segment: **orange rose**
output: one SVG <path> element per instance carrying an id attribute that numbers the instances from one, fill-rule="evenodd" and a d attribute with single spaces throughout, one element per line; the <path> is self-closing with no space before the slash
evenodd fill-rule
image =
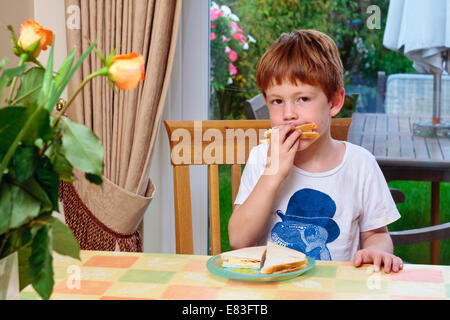
<path id="1" fill-rule="evenodd" d="M 31 19 L 23 22 L 20 27 L 20 35 L 18 41 L 19 46 L 24 50 L 36 42 L 40 39 L 40 43 L 34 54 L 35 59 L 39 55 L 41 50 L 46 50 L 48 46 L 52 44 L 53 38 L 53 32 L 50 30 L 44 29 L 42 25 L 36 21 Z"/>
<path id="2" fill-rule="evenodd" d="M 109 68 L 109 73 L 113 81 L 118 88 L 124 90 L 130 90 L 136 88 L 140 81 L 145 79 L 145 75 L 144 64 L 145 64 L 144 57 L 133 52 L 134 53 L 128 54 L 115 56 L 112 63 Z"/>

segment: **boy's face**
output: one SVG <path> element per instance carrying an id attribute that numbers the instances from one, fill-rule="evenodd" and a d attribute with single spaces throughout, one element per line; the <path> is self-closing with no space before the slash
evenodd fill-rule
<path id="1" fill-rule="evenodd" d="M 266 96 L 265 100 L 269 110 L 270 118 L 272 127 L 289 124 L 296 126 L 314 122 L 317 126 L 316 130 L 319 134 L 319 138 L 311 140 L 301 140 L 299 146 L 299 151 L 304 150 L 317 141 L 329 137 L 329 129 L 332 116 L 336 115 L 341 109 L 345 95 L 344 89 L 340 90 L 330 102 L 320 86 L 314 86 L 299 82 L 295 85 L 288 81 L 284 81 L 281 85 L 276 84 L 270 87 L 266 91 Z"/>

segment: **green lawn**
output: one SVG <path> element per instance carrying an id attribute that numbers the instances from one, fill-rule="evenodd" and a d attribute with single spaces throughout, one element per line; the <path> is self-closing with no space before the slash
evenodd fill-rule
<path id="1" fill-rule="evenodd" d="M 396 188 L 404 192 L 406 196 L 406 202 L 398 205 L 402 218 L 390 225 L 388 230 L 395 231 L 429 226 L 430 222 L 430 203 L 431 183 L 427 182 L 403 181 L 394 181 L 389 183 L 389 186 Z M 221 239 L 222 251 L 231 250 L 228 239 L 228 221 L 232 211 L 231 194 L 231 166 L 227 165 L 219 165 L 220 197 L 221 227 Z M 409 246 L 399 246 L 395 248 L 395 254 L 399 256 L 404 260 L 411 263 L 428 264 L 430 260 L 430 247 L 429 243 L 423 243 Z M 440 204 L 441 208 L 440 221 L 442 223 L 450 221 L 450 183 L 441 183 L 441 193 Z M 450 240 L 445 240 L 440 242 L 440 264 L 446 265 L 450 265 Z"/>

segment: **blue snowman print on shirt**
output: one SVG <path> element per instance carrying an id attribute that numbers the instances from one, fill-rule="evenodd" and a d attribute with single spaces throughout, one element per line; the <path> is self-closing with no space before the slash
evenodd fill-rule
<path id="1" fill-rule="evenodd" d="M 327 244 L 337 239 L 340 233 L 340 229 L 336 222 L 332 219 L 336 211 L 336 206 L 334 201 L 326 194 L 316 190 L 306 188 L 297 191 L 290 197 L 285 215 L 281 210 L 276 211 L 282 221 L 275 224 L 271 231 L 271 240 L 276 243 L 303 252 L 308 256 L 318 260 L 332 260 Z"/>

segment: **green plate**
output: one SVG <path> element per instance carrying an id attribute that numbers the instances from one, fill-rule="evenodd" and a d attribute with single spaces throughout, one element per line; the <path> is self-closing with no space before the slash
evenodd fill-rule
<path id="1" fill-rule="evenodd" d="M 212 257 L 208 260 L 206 265 L 208 270 L 213 274 L 219 276 L 227 278 L 232 279 L 247 281 L 259 281 L 264 282 L 277 281 L 281 281 L 291 279 L 296 277 L 310 270 L 315 266 L 315 261 L 312 257 L 307 257 L 308 261 L 308 265 L 306 268 L 296 271 L 286 273 L 276 274 L 261 274 L 258 269 L 234 268 L 222 268 L 221 263 L 220 254 Z"/>

